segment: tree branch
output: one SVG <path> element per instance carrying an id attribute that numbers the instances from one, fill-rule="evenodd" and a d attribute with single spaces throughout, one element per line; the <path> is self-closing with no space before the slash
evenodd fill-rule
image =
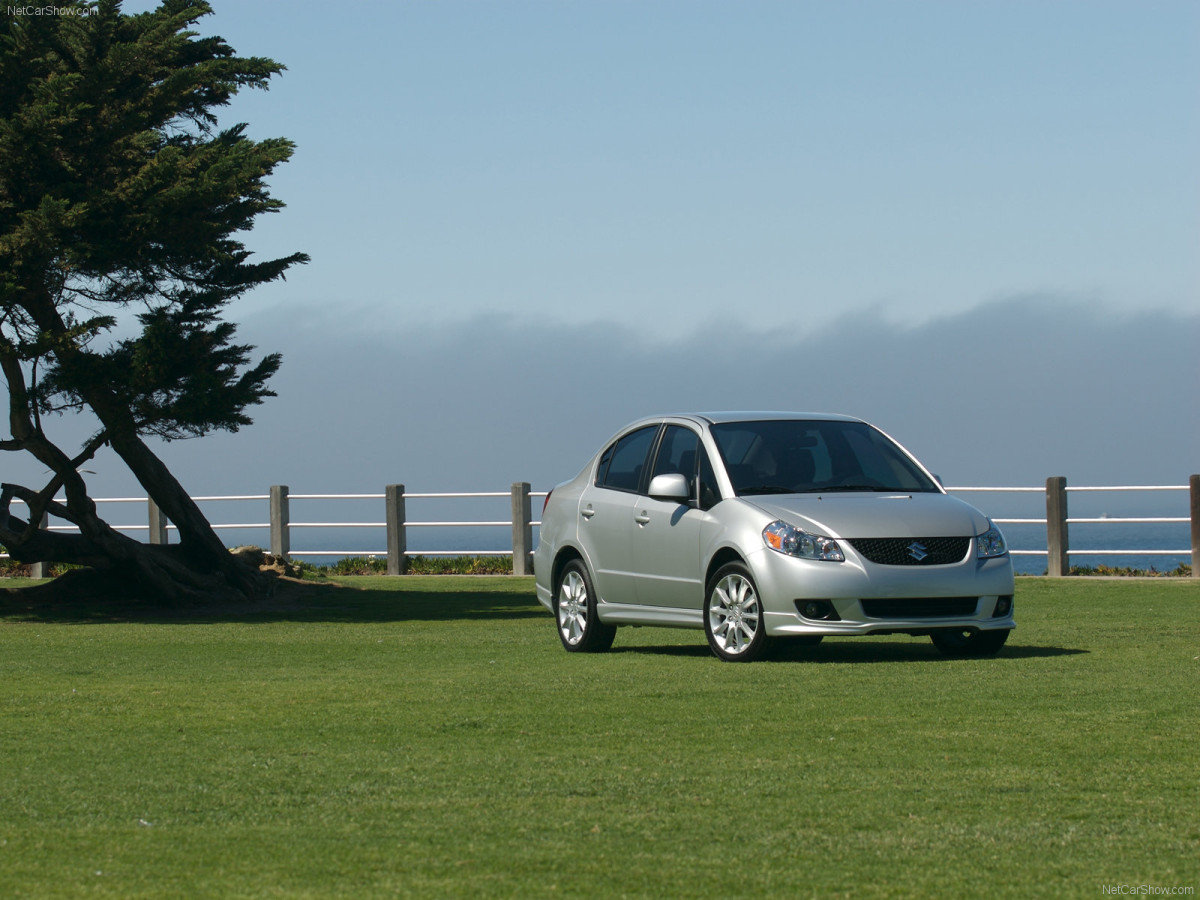
<path id="1" fill-rule="evenodd" d="M 21 499 L 30 510 L 30 522 L 40 521 L 43 515 L 51 512 L 58 517 L 79 526 L 79 521 L 68 507 L 54 500 L 53 495 L 61 485 L 57 477 L 40 492 L 18 485 L 7 483 L 0 484 L 0 512 L 4 517 L 12 518 L 9 509 L 12 499 Z"/>
<path id="2" fill-rule="evenodd" d="M 76 469 L 85 462 L 91 460 L 99 449 L 109 442 L 108 432 L 107 429 L 101 429 L 98 433 L 91 438 L 84 446 L 79 454 L 71 460 L 71 464 Z"/>

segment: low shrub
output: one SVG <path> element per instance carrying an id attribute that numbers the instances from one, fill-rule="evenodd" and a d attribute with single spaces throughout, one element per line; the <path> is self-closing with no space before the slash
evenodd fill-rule
<path id="1" fill-rule="evenodd" d="M 512 557 L 468 556 L 417 556 L 407 558 L 407 574 L 416 575 L 498 575 L 513 574 Z M 347 557 L 325 566 L 306 563 L 298 563 L 301 576 L 314 578 L 371 575 L 385 575 L 387 571 L 387 559 L 375 556 Z"/>
<path id="2" fill-rule="evenodd" d="M 1143 569 L 1128 567 L 1115 567 L 1102 564 L 1095 566 L 1071 566 L 1068 573 L 1073 576 L 1107 576 L 1130 577 L 1190 577 L 1192 573 L 1192 566 L 1188 564 L 1181 564 L 1170 570 L 1161 572 L 1155 568 Z"/>

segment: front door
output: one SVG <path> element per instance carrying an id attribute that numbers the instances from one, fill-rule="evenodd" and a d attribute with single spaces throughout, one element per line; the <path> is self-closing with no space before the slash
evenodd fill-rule
<path id="1" fill-rule="evenodd" d="M 693 504 L 659 500 L 641 494 L 634 504 L 634 529 L 632 535 L 632 560 L 636 578 L 637 601 L 640 605 L 700 609 L 704 600 L 700 554 L 700 528 L 710 515 Z M 668 425 L 664 431 L 647 486 L 656 474 L 680 473 L 689 479 L 691 498 L 695 499 L 698 456 L 704 452 L 696 432 L 680 425 Z"/>

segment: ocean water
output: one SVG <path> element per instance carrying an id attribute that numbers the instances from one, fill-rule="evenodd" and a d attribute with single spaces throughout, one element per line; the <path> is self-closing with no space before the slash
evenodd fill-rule
<path id="1" fill-rule="evenodd" d="M 1165 572 L 1173 570 L 1181 564 L 1190 564 L 1190 525 L 1186 523 L 1114 523 L 1077 523 L 1069 526 L 1068 544 L 1071 551 L 1069 561 L 1072 566 L 1096 567 L 1100 566 L 1125 567 Z M 1040 551 L 1040 555 L 1013 554 L 1014 568 L 1020 574 L 1043 574 L 1047 571 L 1045 525 L 1009 524 L 1000 526 L 1012 551 Z M 1097 550 L 1110 551 L 1124 551 L 1120 555 L 1080 553 Z M 1172 555 L 1162 555 L 1139 552 L 1148 550 L 1163 551 L 1180 551 Z"/>

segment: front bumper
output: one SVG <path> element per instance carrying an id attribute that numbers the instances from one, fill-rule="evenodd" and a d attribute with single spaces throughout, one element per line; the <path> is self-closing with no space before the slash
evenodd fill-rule
<path id="1" fill-rule="evenodd" d="M 769 635 L 855 635 L 897 633 L 922 634 L 941 629 L 1008 630 L 1015 628 L 1013 612 L 1014 575 L 1009 556 L 985 560 L 969 559 L 950 565 L 916 567 L 876 565 L 849 555 L 844 563 L 799 559 L 764 549 L 749 560 L 755 575 Z M 806 617 L 802 612 L 808 601 L 823 601 L 820 617 Z M 998 604 L 1007 597 L 1007 611 L 997 615 Z"/>

